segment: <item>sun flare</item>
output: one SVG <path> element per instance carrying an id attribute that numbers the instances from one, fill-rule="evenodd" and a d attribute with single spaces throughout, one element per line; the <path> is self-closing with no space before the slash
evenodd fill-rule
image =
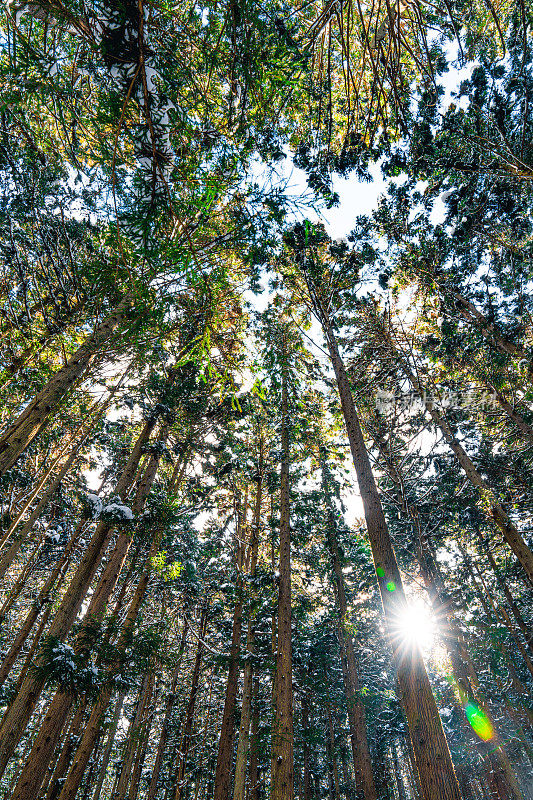
<path id="1" fill-rule="evenodd" d="M 424 653 L 428 653 L 434 648 L 436 636 L 436 625 L 435 620 L 428 605 L 418 598 L 410 599 L 402 611 L 398 614 L 396 626 L 396 632 L 400 645 L 406 648 L 412 648 L 417 647 Z"/>

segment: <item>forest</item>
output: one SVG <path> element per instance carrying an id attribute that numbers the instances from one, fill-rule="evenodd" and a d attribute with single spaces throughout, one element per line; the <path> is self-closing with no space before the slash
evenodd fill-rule
<path id="1" fill-rule="evenodd" d="M 533 2 L 529 0 L 6 0 L 0 20 L 0 800 L 533 800 Z"/>

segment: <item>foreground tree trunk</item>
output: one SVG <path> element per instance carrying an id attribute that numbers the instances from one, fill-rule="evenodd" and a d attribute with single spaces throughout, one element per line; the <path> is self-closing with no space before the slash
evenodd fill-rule
<path id="1" fill-rule="evenodd" d="M 385 463 L 385 467 L 394 487 L 402 511 L 411 523 L 415 534 L 420 571 L 442 631 L 442 637 L 449 655 L 455 680 L 464 707 L 468 701 L 475 701 L 491 721 L 494 733 L 489 743 L 482 742 L 474 732 L 470 731 L 475 740 L 475 745 L 482 759 L 490 764 L 489 772 L 493 775 L 493 785 L 497 787 L 499 800 L 520 800 L 521 796 L 514 772 L 491 718 L 490 712 L 483 698 L 479 695 L 477 675 L 463 640 L 459 625 L 451 610 L 451 604 L 447 599 L 444 586 L 435 561 L 429 549 L 421 528 L 420 515 L 416 505 L 407 501 L 404 494 L 404 481 L 402 473 L 389 447 L 376 426 L 370 432 Z"/>
<path id="2" fill-rule="evenodd" d="M 49 636 L 63 639 L 70 629 L 78 613 L 106 549 L 113 526 L 105 522 L 97 523 L 96 529 L 56 613 L 48 631 Z M 15 698 L 4 714 L 0 729 L 0 776 L 2 775 L 26 727 L 44 686 L 44 679 L 37 678 L 32 674 L 28 674 Z M 136 472 L 144 447 L 147 442 L 155 424 L 155 418 L 146 422 L 117 484 L 116 493 L 124 499 Z"/>
<path id="3" fill-rule="evenodd" d="M 345 368 L 339 353 L 333 329 L 317 298 L 314 301 L 322 323 L 338 387 L 344 419 L 364 510 L 367 529 L 375 565 L 383 607 L 393 651 L 400 697 L 408 725 L 425 800 L 461 800 L 461 795 L 448 746 L 421 654 L 417 648 L 403 655 L 396 631 L 397 617 L 406 604 L 402 581 L 368 456 Z"/>
<path id="4" fill-rule="evenodd" d="M 271 773 L 271 800 L 292 800 L 294 792 L 293 718 L 292 667 L 291 592 L 291 562 L 289 476 L 288 390 L 287 359 L 285 335 L 284 332 L 281 356 L 282 383 L 281 390 L 281 453 L 280 520 L 279 581 L 278 606 L 277 647 L 273 697 L 273 711 Z"/>

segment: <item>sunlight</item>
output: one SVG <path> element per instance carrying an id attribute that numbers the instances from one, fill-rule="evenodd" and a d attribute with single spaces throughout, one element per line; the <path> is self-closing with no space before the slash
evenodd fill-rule
<path id="1" fill-rule="evenodd" d="M 397 623 L 397 636 L 401 644 L 405 648 L 411 648 L 418 647 L 424 654 L 428 654 L 433 648 L 435 644 L 436 632 L 436 626 L 434 618 L 427 604 L 420 598 L 412 598 L 408 603 L 404 609 L 398 614 Z"/>

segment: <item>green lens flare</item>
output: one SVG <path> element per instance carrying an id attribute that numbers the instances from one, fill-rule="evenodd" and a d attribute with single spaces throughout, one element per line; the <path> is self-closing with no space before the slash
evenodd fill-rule
<path id="1" fill-rule="evenodd" d="M 383 577 L 385 576 L 385 572 L 383 568 L 378 566 L 376 569 L 376 570 L 378 577 Z"/>
<path id="2" fill-rule="evenodd" d="M 395 591 L 396 587 L 394 582 L 392 581 L 391 581 L 387 583 L 386 587 L 389 592 L 391 592 Z"/>
<path id="3" fill-rule="evenodd" d="M 487 716 L 478 706 L 470 702 L 466 704 L 466 705 L 464 710 L 469 723 L 476 734 L 484 741 L 488 741 L 493 738 L 494 734 L 493 726 Z"/>

